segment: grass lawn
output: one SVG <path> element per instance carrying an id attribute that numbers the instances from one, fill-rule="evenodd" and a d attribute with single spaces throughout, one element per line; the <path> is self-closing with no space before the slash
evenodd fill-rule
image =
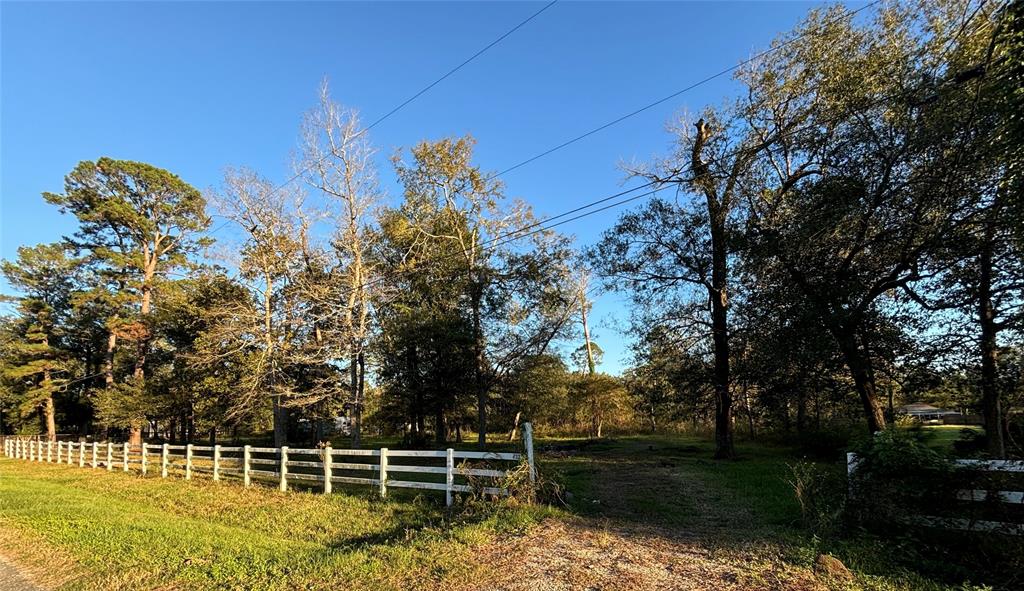
<path id="1" fill-rule="evenodd" d="M 983 428 L 977 426 L 961 425 L 927 425 L 922 428 L 928 439 L 927 441 L 929 446 L 944 451 L 952 451 L 954 442 L 961 438 L 962 432 L 966 429 L 981 435 L 984 432 Z"/>
<path id="2" fill-rule="evenodd" d="M 322 495 L 296 492 L 282 493 L 266 488 L 245 489 L 235 484 L 155 478 L 2 458 L 0 462 L 0 551 L 45 581 L 72 589 L 185 588 L 288 589 L 401 589 L 445 586 L 481 576 L 481 566 L 473 561 L 472 549 L 499 533 L 522 529 L 549 512 L 537 508 L 494 505 L 449 513 L 434 500 L 407 496 L 379 502 L 369 493 Z"/>
<path id="3" fill-rule="evenodd" d="M 328 496 L 198 480 L 186 482 L 0 458 L 0 553 L 28 570 L 38 580 L 67 589 L 231 588 L 376 589 L 688 589 L 696 579 L 703 589 L 849 589 L 961 591 L 972 589 L 969 572 L 945 565 L 914 565 L 900 559 L 909 549 L 868 537 L 824 542 L 797 527 L 800 512 L 786 478 L 797 454 L 789 448 L 740 443 L 736 461 L 714 461 L 710 441 L 690 436 L 639 436 L 600 440 L 540 440 L 538 452 L 542 475 L 565 484 L 568 511 L 524 506 L 511 502 L 478 504 L 446 511 L 440 494 L 415 495 L 400 490 L 385 502 L 363 489 Z M 815 560 L 822 554 L 836 556 L 853 572 L 852 581 L 838 581 L 814 572 Z M 952 585 L 928 575 L 942 570 Z"/>

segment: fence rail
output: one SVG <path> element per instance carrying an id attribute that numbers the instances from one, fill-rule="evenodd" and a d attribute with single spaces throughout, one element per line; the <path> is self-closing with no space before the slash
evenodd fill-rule
<path id="1" fill-rule="evenodd" d="M 930 527 L 966 531 L 993 532 L 1024 537 L 1024 523 L 921 515 L 908 516 L 909 522 Z M 994 490 L 962 489 L 955 492 L 957 500 L 968 502 L 994 502 L 1011 505 L 1024 505 L 1024 491 Z M 955 465 L 969 470 L 978 471 L 1012 473 L 1024 473 L 1024 460 L 994 460 L 961 459 L 953 461 Z M 848 480 L 851 484 L 850 494 L 853 495 L 852 482 L 860 461 L 855 453 L 847 453 L 847 470 Z"/>
<path id="2" fill-rule="evenodd" d="M 492 463 L 517 464 L 526 461 L 530 485 L 536 480 L 531 423 L 522 425 L 525 453 L 463 451 L 450 448 L 445 450 L 334 449 L 329 446 L 319 448 L 198 446 L 194 445 L 144 444 L 132 447 L 128 443 L 43 441 L 37 438 L 3 438 L 3 454 L 8 457 L 47 463 L 65 463 L 84 468 L 129 471 L 136 470 L 143 475 L 158 469 L 161 478 L 168 478 L 173 469 L 189 481 L 195 473 L 209 474 L 216 482 L 227 476 L 241 479 L 243 486 L 249 487 L 255 479 L 275 482 L 280 491 L 288 491 L 289 484 L 297 481 L 319 483 L 325 495 L 331 493 L 334 484 L 374 486 L 384 498 L 391 487 L 445 492 L 447 506 L 453 503 L 453 494 L 478 492 L 498 496 L 510 494 L 505 483 L 511 470 L 493 468 Z M 488 479 L 484 486 L 474 483 L 475 478 Z M 442 476 L 444 482 L 428 480 Z M 444 465 L 429 465 L 442 459 Z M 392 478 L 392 474 L 402 475 L 403 479 Z M 265 465 L 276 469 L 262 469 Z"/>

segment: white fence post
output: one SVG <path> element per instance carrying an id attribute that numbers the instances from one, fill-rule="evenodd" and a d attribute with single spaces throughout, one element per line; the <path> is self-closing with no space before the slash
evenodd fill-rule
<path id="1" fill-rule="evenodd" d="M 161 447 L 161 478 L 167 478 L 168 474 L 169 450 L 169 446 L 167 443 L 163 443 Z"/>
<path id="2" fill-rule="evenodd" d="M 123 445 L 123 471 L 128 473 L 129 469 L 129 463 L 130 445 L 127 441 Z"/>
<path id="3" fill-rule="evenodd" d="M 848 495 L 851 499 L 854 495 L 854 486 L 853 481 L 856 470 L 859 463 L 855 453 L 849 452 L 847 454 L 847 469 L 848 491 Z"/>
<path id="4" fill-rule="evenodd" d="M 86 442 L 83 441 L 79 443 L 79 459 L 78 466 L 83 469 L 85 465 L 85 456 Z"/>
<path id="5" fill-rule="evenodd" d="M 73 465 L 75 442 L 73 441 L 68 441 L 67 460 L 67 465 Z"/>
<path id="6" fill-rule="evenodd" d="M 48 463 L 52 463 L 52 453 L 53 443 L 52 439 L 47 441 L 46 462 Z"/>
<path id="7" fill-rule="evenodd" d="M 28 458 L 29 461 L 34 461 L 35 459 L 36 442 L 30 439 L 29 441 Z"/>
<path id="8" fill-rule="evenodd" d="M 62 455 L 63 447 L 63 442 L 58 441 L 57 446 L 56 463 L 60 464 L 62 461 L 63 453 Z"/>
<path id="9" fill-rule="evenodd" d="M 452 492 L 454 481 L 454 449 L 448 447 L 446 457 L 446 506 L 451 506 L 453 501 Z"/>
<path id="10" fill-rule="evenodd" d="M 536 480 L 536 469 L 535 465 L 533 441 L 532 424 L 531 422 L 526 422 L 522 425 L 523 433 L 523 437 L 529 469 L 529 476 L 531 484 L 534 484 Z"/>
<path id="11" fill-rule="evenodd" d="M 245 445 L 243 449 L 243 481 L 244 487 L 249 487 L 251 483 L 250 468 L 251 450 L 251 446 Z"/>
<path id="12" fill-rule="evenodd" d="M 106 467 L 107 471 L 113 471 L 113 443 L 108 440 L 106 446 L 107 450 L 106 457 Z"/>
<path id="13" fill-rule="evenodd" d="M 91 456 L 91 468 L 96 470 L 97 465 L 98 442 L 94 441 L 92 445 Z"/>
<path id="14" fill-rule="evenodd" d="M 387 458 L 388 448 L 381 448 L 380 453 L 379 478 L 379 491 L 382 498 L 386 498 L 386 492 L 387 470 L 388 460 Z"/>
<path id="15" fill-rule="evenodd" d="M 214 481 L 219 481 L 220 477 L 220 470 L 221 448 L 219 444 L 213 446 L 213 473 L 212 477 Z"/>
<path id="16" fill-rule="evenodd" d="M 141 445 L 141 474 L 146 477 L 148 470 L 148 454 L 147 445 L 143 442 Z"/>
<path id="17" fill-rule="evenodd" d="M 287 491 L 287 478 L 288 468 L 287 464 L 288 460 L 288 446 L 282 446 L 280 449 L 280 479 L 279 488 L 282 492 Z"/>
<path id="18" fill-rule="evenodd" d="M 332 466 L 333 462 L 332 457 L 332 450 L 330 444 L 327 444 L 323 449 L 323 471 L 324 481 L 323 494 L 330 494 L 332 491 Z"/>
<path id="19" fill-rule="evenodd" d="M 190 443 L 186 445 L 186 466 L 185 479 L 190 480 L 192 475 L 193 459 L 193 444 Z"/>

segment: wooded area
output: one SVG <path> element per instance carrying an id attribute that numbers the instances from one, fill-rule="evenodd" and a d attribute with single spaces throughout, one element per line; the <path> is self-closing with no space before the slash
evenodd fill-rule
<path id="1" fill-rule="evenodd" d="M 356 448 L 367 434 L 401 434 L 408 444 L 506 436 L 527 419 L 543 431 L 601 436 L 608 430 L 714 427 L 717 457 L 734 456 L 734 430 L 753 438 L 768 432 L 812 436 L 850 428 L 876 432 L 895 420 L 897 406 L 921 400 L 981 414 L 991 457 L 1021 455 L 1024 444 L 1024 210 L 1022 164 L 1024 85 L 1024 7 L 1018 2 L 1002 5 L 947 0 L 883 6 L 872 18 L 855 18 L 843 7 L 818 10 L 736 71 L 740 91 L 721 105 L 669 121 L 676 149 L 657 161 L 623 166 L 653 197 L 618 217 L 597 244 L 581 247 L 535 214 L 528 202 L 508 198 L 500 177 L 477 164 L 472 136 L 426 140 L 390 158 L 402 194 L 390 196 L 378 183 L 377 149 L 355 110 L 335 102 L 326 83 L 301 125 L 291 181 L 278 185 L 248 167 L 227 169 L 220 187 L 204 193 L 169 171 L 145 163 L 105 158 L 83 161 L 65 177 L 63 191 L 42 197 L 78 221 L 78 231 L 58 243 L 22 247 L 2 271 L 17 293 L 0 327 L 0 433 L 106 435 L 138 444 L 145 438 L 175 442 L 271 436 L 275 446 L 324 440 L 341 426 Z M 629 330 L 635 341 L 633 365 L 622 377 L 597 372 L 602 349 L 591 338 L 587 315 L 598 290 L 620 290 L 632 303 Z"/>

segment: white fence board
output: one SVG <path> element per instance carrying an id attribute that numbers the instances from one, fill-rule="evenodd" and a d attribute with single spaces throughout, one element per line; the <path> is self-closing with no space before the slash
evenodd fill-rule
<path id="1" fill-rule="evenodd" d="M 527 458 L 533 475 L 532 434 L 529 423 L 523 425 L 527 453 L 491 452 L 444 450 L 411 450 L 304 448 L 299 449 L 243 446 L 234 447 L 156 444 L 133 446 L 127 444 L 63 442 L 51 443 L 4 438 L 3 451 L 6 456 L 41 462 L 57 461 L 85 467 L 87 454 L 91 468 L 103 466 L 110 470 L 119 465 L 128 473 L 133 467 L 145 477 L 150 464 L 159 464 L 161 478 L 168 478 L 172 469 L 175 475 L 190 479 L 193 473 L 212 474 L 215 481 L 222 475 L 241 476 L 244 486 L 249 486 L 251 477 L 256 477 L 262 481 L 277 481 L 281 490 L 286 490 L 290 481 L 322 482 L 324 493 L 330 493 L 332 483 L 379 487 L 380 496 L 385 496 L 388 488 L 403 488 L 446 492 L 446 502 L 452 504 L 452 492 L 507 495 L 508 489 L 496 486 L 481 487 L 454 482 L 455 477 L 482 477 L 499 481 L 507 477 L 507 470 L 456 464 L 456 460 L 478 460 L 494 462 L 519 462 Z M 390 478 L 389 473 L 426 474 L 444 476 L 444 482 L 426 482 Z M 392 464 L 388 458 L 419 458 L 439 461 L 442 465 L 412 465 Z M 366 471 L 371 477 L 335 475 L 335 471 Z M 320 473 L 290 472 L 288 467 L 312 468 Z M 367 458 L 367 463 L 336 461 L 336 458 Z M 277 469 L 253 469 L 254 466 L 272 466 Z M 1008 499 L 1018 499 L 1012 491 Z M 304 459 L 290 459 L 297 455 Z"/>

